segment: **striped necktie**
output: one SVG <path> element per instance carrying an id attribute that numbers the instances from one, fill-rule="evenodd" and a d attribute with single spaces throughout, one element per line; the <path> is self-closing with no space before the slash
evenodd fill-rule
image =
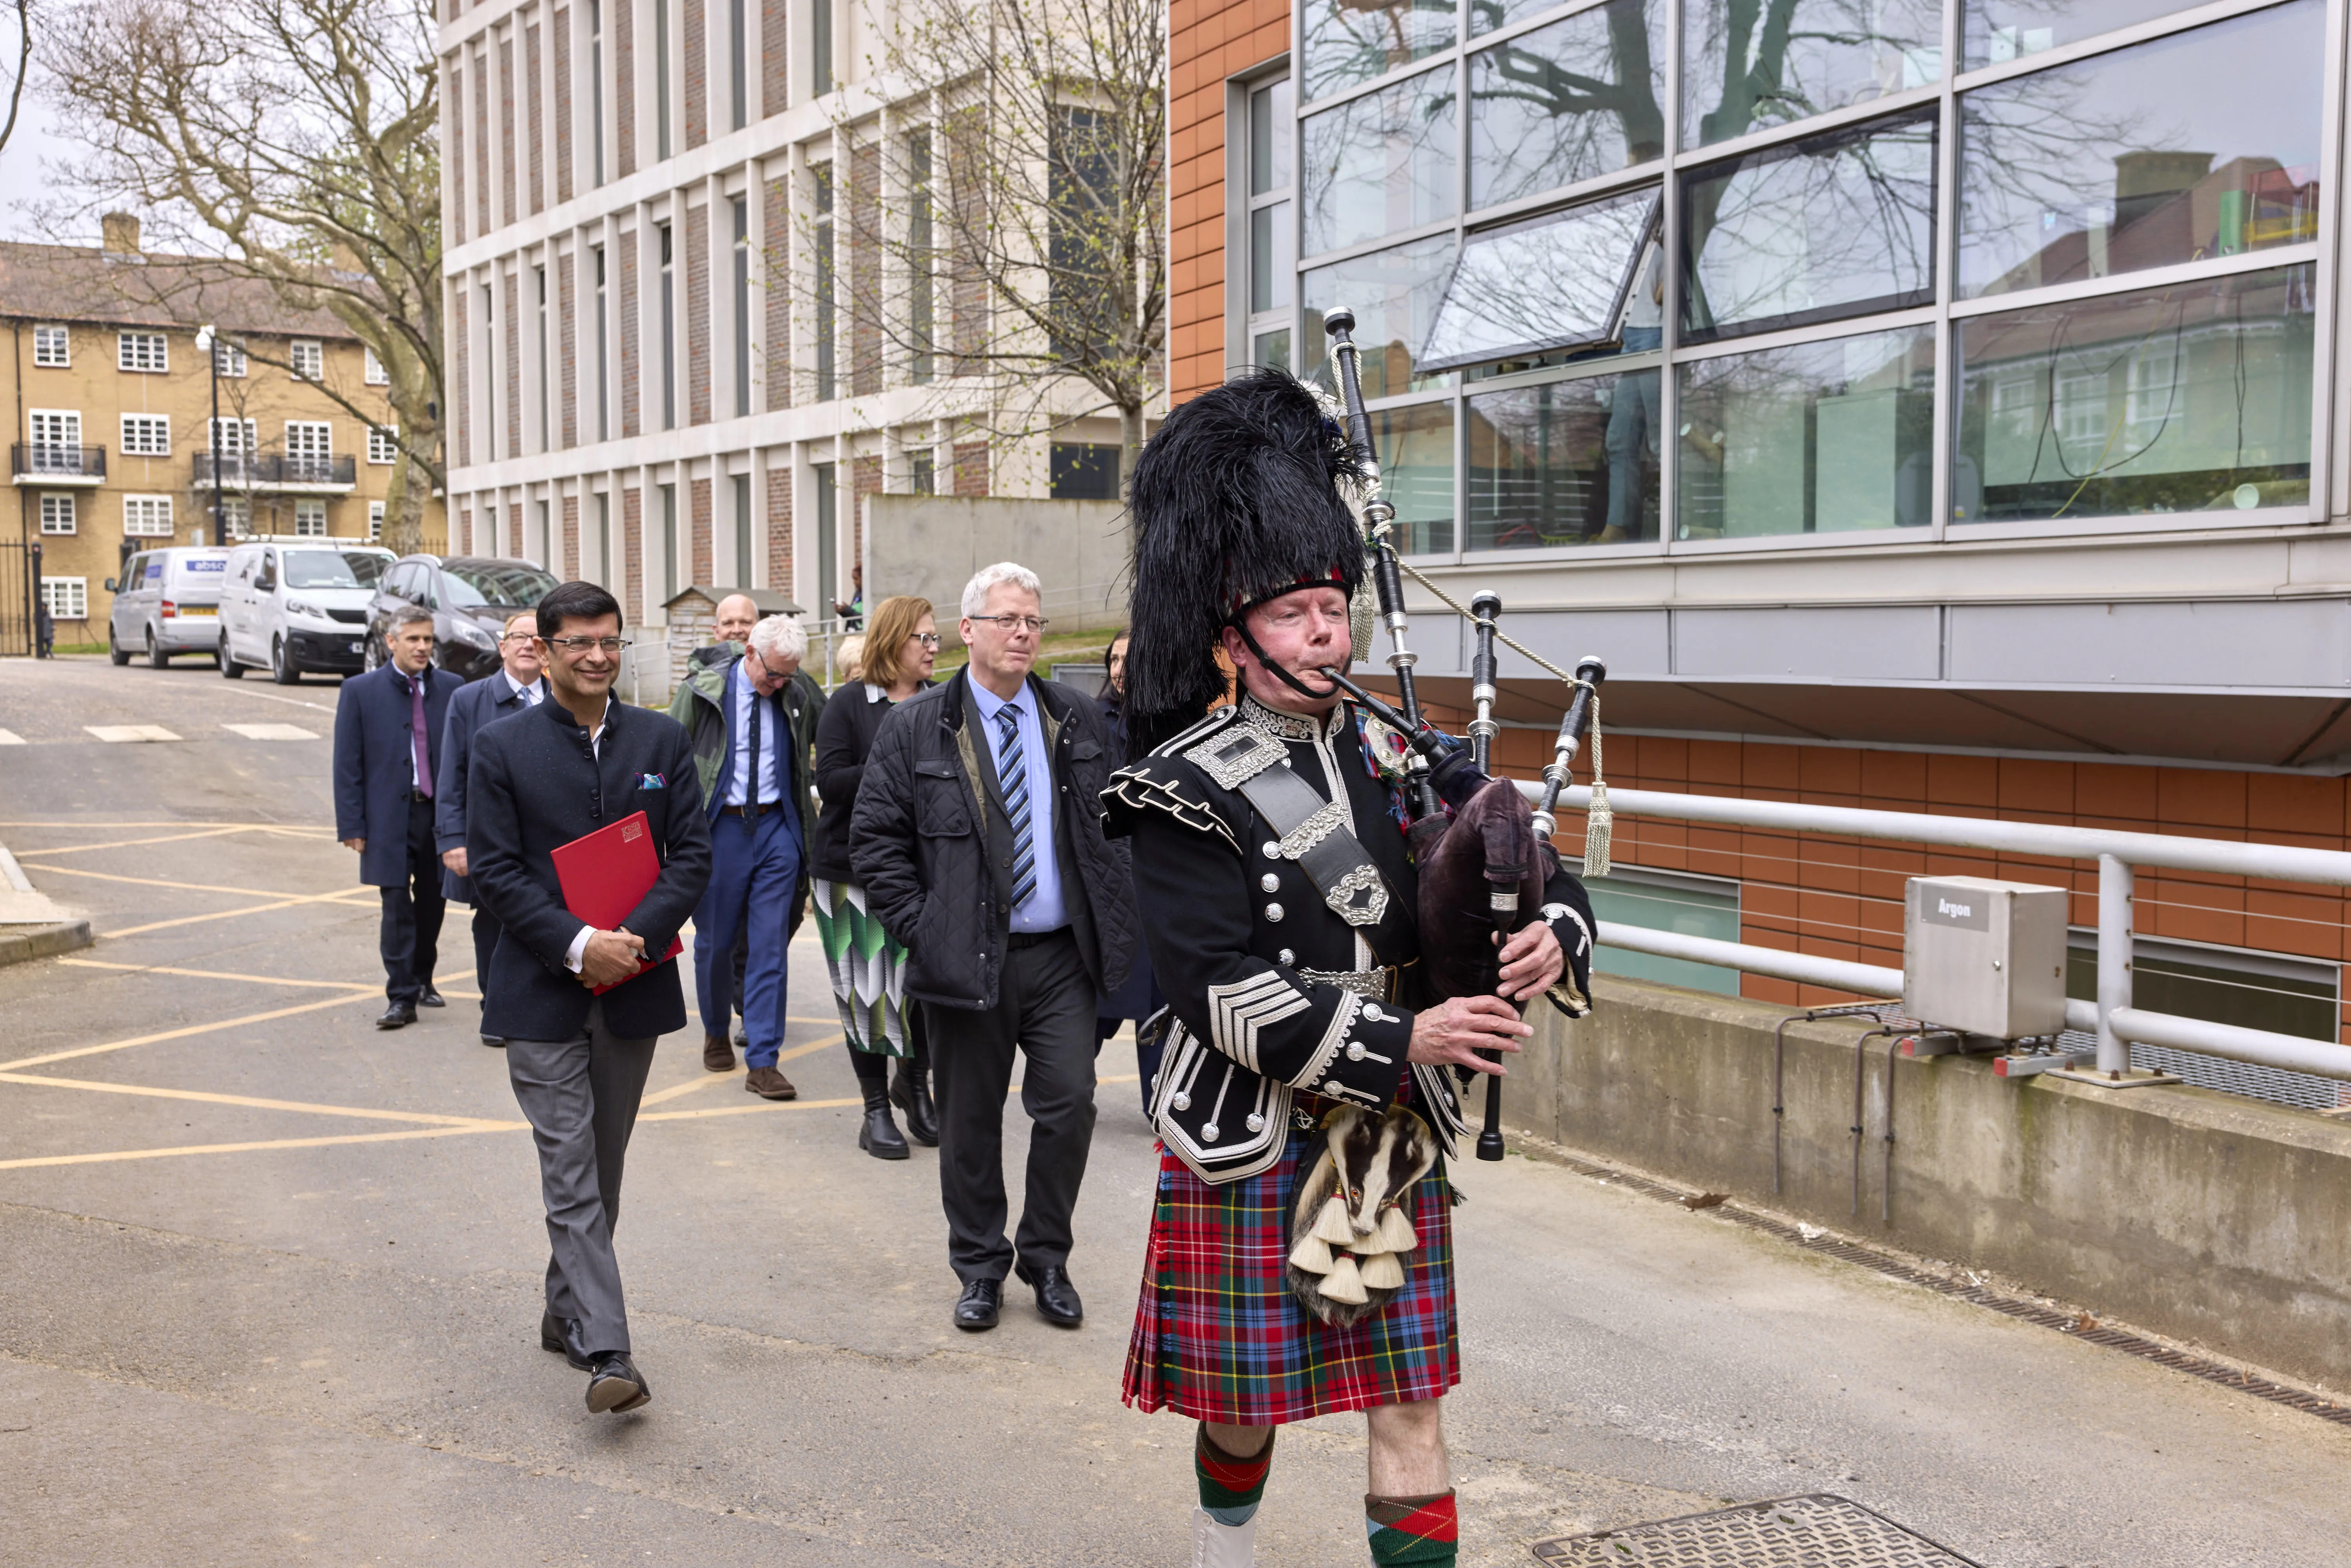
<path id="1" fill-rule="evenodd" d="M 1029 784 L 1016 708 L 1007 704 L 996 713 L 1000 731 L 996 768 L 1014 839 L 1012 909 L 1016 912 L 1031 899 L 1037 887 Z"/>

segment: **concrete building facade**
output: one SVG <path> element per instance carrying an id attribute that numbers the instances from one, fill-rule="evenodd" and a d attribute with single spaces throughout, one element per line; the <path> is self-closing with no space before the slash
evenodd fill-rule
<path id="1" fill-rule="evenodd" d="M 1792 1 L 1783 27 L 1727 0 L 1510 0 L 1433 5 L 1405 0 L 1171 0 L 1171 384 L 1177 402 L 1247 362 L 1285 363 L 1329 383 L 1324 313 L 1350 308 L 1403 549 L 1455 598 L 1497 591 L 1507 628 L 1558 663 L 1604 656 L 1611 783 L 2346 846 L 2351 835 L 2351 494 L 2338 209 L 2346 5 L 2341 1 L 2096 4 Z M 2093 923 L 2088 870 L 1621 821 L 1604 916 L 1898 965 L 1904 876 L 1933 867 L 2071 884 L 2077 927 Z M 2344 1032 L 2340 893 L 2161 873 L 2139 884 L 2142 1004 L 2334 1039 Z M 1505 654 L 1503 758 L 1538 768 L 1563 694 L 1531 664 Z M 1416 588 L 1422 689 L 1458 712 L 1468 700 L 1466 629 Z M 1629 958 L 1625 970 L 1730 991 L 1738 977 Z M 1749 978 L 1747 995 L 1797 1000 L 1796 987 Z"/>
<path id="2" fill-rule="evenodd" d="M 521 556 L 612 588 L 635 623 L 660 626 L 664 603 L 691 583 L 737 584 L 783 593 L 820 618 L 849 595 L 852 566 L 863 560 L 870 498 L 882 493 L 1091 497 L 1054 471 L 1100 472 L 1068 457 L 1117 443 L 1115 420 L 1080 422 L 1037 439 L 994 440 L 960 412 L 953 357 L 902 352 L 895 337 L 855 325 L 850 295 L 882 287 L 883 247 L 857 246 L 854 234 L 906 221 L 902 158 L 878 156 L 925 133 L 924 98 L 887 101 L 872 78 L 889 21 L 852 0 L 447 0 L 442 29 L 453 538 L 477 554 Z M 943 340 L 963 304 L 945 277 L 936 290 Z M 943 166 L 932 200 L 953 200 Z M 869 602 L 893 585 L 868 581 Z"/>

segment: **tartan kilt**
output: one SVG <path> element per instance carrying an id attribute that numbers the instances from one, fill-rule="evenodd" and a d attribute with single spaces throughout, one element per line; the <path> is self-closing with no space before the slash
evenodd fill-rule
<path id="1" fill-rule="evenodd" d="M 1259 1175 L 1220 1186 L 1206 1184 L 1165 1147 L 1138 1308 L 1123 1375 L 1123 1402 L 1145 1412 L 1166 1408 L 1196 1418 L 1234 1425 L 1280 1425 L 1324 1415 L 1439 1397 L 1461 1380 L 1450 1222 L 1451 1193 L 1441 1162 L 1416 1186 L 1410 1210 L 1420 1245 L 1403 1256 L 1406 1283 L 1379 1312 L 1344 1329 L 1322 1324 L 1286 1288 L 1290 1220 L 1295 1187 L 1321 1147 L 1322 1134 L 1294 1127 L 1277 1164 Z"/>

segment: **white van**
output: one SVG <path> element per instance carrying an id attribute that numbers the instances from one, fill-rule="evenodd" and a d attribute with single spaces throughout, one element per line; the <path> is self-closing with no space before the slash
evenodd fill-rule
<path id="1" fill-rule="evenodd" d="M 267 668 L 279 685 L 296 685 L 303 673 L 353 674 L 363 670 L 368 612 L 378 580 L 396 558 L 390 550 L 356 542 L 304 539 L 300 541 L 251 541 L 235 546 L 227 559 L 218 642 L 222 674 L 239 679 L 247 666 Z"/>
<path id="2" fill-rule="evenodd" d="M 216 653 L 219 639 L 218 610 L 229 551 L 214 548 L 172 547 L 139 551 L 125 561 L 120 578 L 107 578 L 104 587 L 114 595 L 109 617 L 108 643 L 113 664 L 127 665 L 134 653 L 141 650 L 150 667 L 165 668 L 172 653 Z"/>

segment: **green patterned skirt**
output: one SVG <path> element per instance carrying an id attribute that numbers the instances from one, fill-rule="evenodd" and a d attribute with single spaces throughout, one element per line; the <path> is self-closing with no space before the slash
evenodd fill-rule
<path id="1" fill-rule="evenodd" d="M 904 1012 L 904 985 L 906 952 L 867 909 L 862 890 L 853 884 L 819 880 L 813 883 L 813 911 L 844 1033 L 852 1050 L 896 1057 L 910 1055 L 910 1021 Z"/>

